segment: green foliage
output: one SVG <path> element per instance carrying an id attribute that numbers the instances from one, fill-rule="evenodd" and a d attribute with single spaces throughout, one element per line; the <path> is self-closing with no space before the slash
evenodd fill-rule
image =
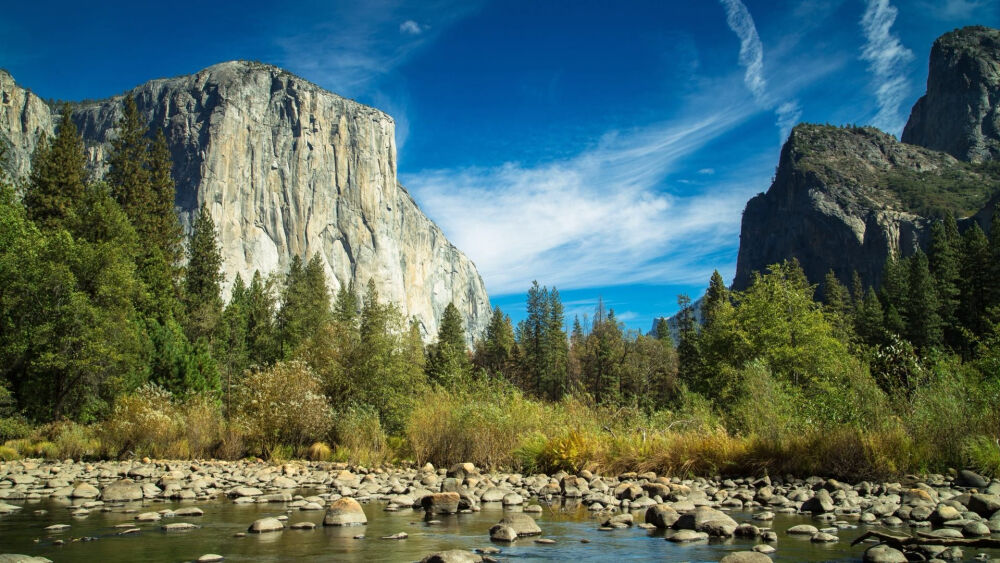
<path id="1" fill-rule="evenodd" d="M 293 258 L 289 271 L 285 279 L 280 308 L 277 315 L 277 323 L 280 343 L 285 356 L 291 356 L 306 337 L 314 333 L 331 320 L 332 315 L 330 290 L 327 285 L 322 260 L 316 255 L 304 266 L 297 256 Z"/>
<path id="2" fill-rule="evenodd" d="M 153 349 L 150 365 L 151 369 L 150 380 L 178 397 L 190 393 L 214 393 L 219 391 L 221 387 L 217 364 L 204 340 L 192 344 L 187 338 L 179 324 L 171 318 L 163 324 L 151 319 L 146 323 Z"/>
<path id="3" fill-rule="evenodd" d="M 500 307 L 494 307 L 490 322 L 487 327 L 484 339 L 477 342 L 475 358 L 475 366 L 495 377 L 507 377 L 509 381 L 517 379 L 513 372 L 517 369 L 516 360 L 517 350 L 513 327 L 510 317 L 504 314 Z"/>
<path id="4" fill-rule="evenodd" d="M 439 385 L 452 385 L 456 381 L 468 376 L 471 371 L 471 364 L 468 357 L 466 345 L 465 332 L 461 315 L 453 303 L 449 303 L 444 311 L 439 329 L 437 341 L 428 351 L 426 369 L 428 380 Z"/>
<path id="5" fill-rule="evenodd" d="M 221 283 L 223 279 L 221 252 L 214 223 L 207 207 L 202 205 L 193 226 L 193 230 L 188 246 L 188 261 L 185 274 L 184 299 L 186 310 L 186 333 L 192 341 L 211 341 L 216 334 L 222 316 L 223 308 L 221 292 Z"/>
<path id="6" fill-rule="evenodd" d="M 939 218 L 956 215 L 961 216 L 971 216 L 981 209 L 986 203 L 1000 188 L 1000 174 L 990 168 L 973 165 L 959 166 L 923 171 L 896 169 L 886 174 L 882 181 L 887 189 L 898 197 L 905 210 L 924 217 Z"/>
<path id="7" fill-rule="evenodd" d="M 304 362 L 280 362 L 269 368 L 253 370 L 244 377 L 234 396 L 235 419 L 242 429 L 252 451 L 262 455 L 269 455 L 282 445 L 299 446 L 306 445 L 325 438 L 333 426 L 333 416 L 326 397 L 322 394 L 321 381 Z"/>
<path id="8" fill-rule="evenodd" d="M 82 198 L 87 185 L 88 175 L 82 141 L 78 134 L 67 107 L 63 107 L 56 136 L 50 144 L 44 137 L 40 139 L 32 159 L 32 171 L 24 197 L 24 205 L 31 220 L 44 230 L 65 229 L 75 234 L 82 224 L 76 208 Z"/>

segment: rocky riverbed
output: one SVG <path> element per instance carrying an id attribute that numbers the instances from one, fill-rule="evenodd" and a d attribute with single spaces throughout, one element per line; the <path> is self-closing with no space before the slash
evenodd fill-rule
<path id="1" fill-rule="evenodd" d="M 81 560 L 92 542 L 129 549 L 125 539 L 145 537 L 165 546 L 186 546 L 130 559 L 155 561 L 247 559 L 277 560 L 268 542 L 279 542 L 282 552 L 306 545 L 295 556 L 306 557 L 344 548 L 345 558 L 445 561 L 501 560 L 507 557 L 575 558 L 647 557 L 734 561 L 807 560 L 854 560 L 879 561 L 991 559 L 1000 555 L 1000 483 L 965 470 L 953 476 L 929 475 L 887 483 L 846 483 L 820 478 L 683 479 L 647 473 L 597 476 L 590 473 L 539 475 L 482 472 L 468 463 L 446 468 L 369 468 L 328 463 L 293 462 L 279 465 L 248 461 L 232 462 L 53 462 L 28 460 L 0 465 L 0 549 L 25 555 L 0 555 L 2 561 Z M 212 528 L 211 541 L 191 543 L 201 528 Z M 870 531 L 881 535 L 852 548 L 851 542 Z M 286 535 L 321 532 L 320 542 Z M 206 552 L 189 553 L 195 544 Z M 232 544 L 253 539 L 261 544 Z"/>

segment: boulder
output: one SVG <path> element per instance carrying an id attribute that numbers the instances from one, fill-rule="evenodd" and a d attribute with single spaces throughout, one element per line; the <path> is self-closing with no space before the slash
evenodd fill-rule
<path id="1" fill-rule="evenodd" d="M 281 521 L 272 517 L 259 519 L 253 522 L 248 529 L 248 532 L 253 533 L 261 533 L 278 532 L 282 531 L 284 527 Z"/>
<path id="2" fill-rule="evenodd" d="M 456 492 L 443 492 L 441 493 L 435 493 L 424 496 L 421 500 L 421 505 L 426 512 L 430 514 L 453 514 L 458 513 L 461 496 Z"/>
<path id="3" fill-rule="evenodd" d="M 543 532 L 532 517 L 523 513 L 510 513 L 503 517 L 498 523 L 498 525 L 507 526 L 513 529 L 519 537 L 539 535 Z"/>
<path id="4" fill-rule="evenodd" d="M 431 554 L 422 559 L 420 563 L 478 563 L 483 561 L 482 557 L 472 552 L 465 550 L 455 549 Z"/>
<path id="5" fill-rule="evenodd" d="M 327 510 L 326 514 L 323 521 L 323 526 L 354 526 L 367 524 L 367 519 L 362 507 L 355 499 L 344 497 L 333 502 Z"/>
<path id="6" fill-rule="evenodd" d="M 909 560 L 902 552 L 887 545 L 882 544 L 870 547 L 865 552 L 863 558 L 863 563 L 905 563 Z"/>
<path id="7" fill-rule="evenodd" d="M 719 563 L 771 563 L 771 558 L 762 553 L 754 551 L 740 551 L 728 554 L 721 559 Z"/>
<path id="8" fill-rule="evenodd" d="M 506 525 L 498 524 L 491 527 L 489 532 L 491 540 L 499 542 L 513 542 L 518 538 L 518 534 L 514 529 Z"/>
<path id="9" fill-rule="evenodd" d="M 122 479 L 105 486 L 101 493 L 101 499 L 105 502 L 128 502 L 142 500 L 144 495 L 143 494 L 142 487 L 130 479 Z"/>

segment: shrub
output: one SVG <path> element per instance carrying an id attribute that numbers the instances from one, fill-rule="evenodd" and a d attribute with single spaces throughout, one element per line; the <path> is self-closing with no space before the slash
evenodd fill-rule
<path id="1" fill-rule="evenodd" d="M 306 451 L 304 457 L 312 461 L 330 461 L 332 457 L 332 451 L 329 445 L 324 442 L 314 442 Z"/>
<path id="2" fill-rule="evenodd" d="M 31 433 L 32 429 L 30 425 L 22 416 L 0 417 L 0 441 L 5 441 L 29 437 Z"/>
<path id="3" fill-rule="evenodd" d="M 140 457 L 144 456 L 161 457 L 171 442 L 177 439 L 180 413 L 174 404 L 170 392 L 154 384 L 148 384 L 138 388 L 134 394 L 120 396 L 115 399 L 111 416 L 98 427 L 98 435 L 108 457 Z"/>
<path id="4" fill-rule="evenodd" d="M 93 430 L 89 427 L 68 421 L 56 424 L 52 435 L 57 456 L 62 459 L 70 458 L 75 460 L 79 460 L 88 457 L 92 458 L 100 455 L 100 442 L 95 436 Z"/>
<path id="5" fill-rule="evenodd" d="M 252 451 L 266 455 L 275 452 L 278 445 L 301 446 L 325 437 L 333 424 L 332 415 L 325 396 L 320 393 L 320 381 L 305 363 L 297 361 L 279 363 L 269 368 L 249 372 L 236 390 L 234 400 L 236 421 L 244 430 Z"/>
<path id="6" fill-rule="evenodd" d="M 22 457 L 20 453 L 15 448 L 4 445 L 5 446 L 0 446 L 0 461 L 11 461 L 19 459 Z"/>
<path id="7" fill-rule="evenodd" d="M 365 465 L 376 465 L 388 461 L 393 455 L 387 443 L 387 438 L 382 426 L 379 415 L 372 407 L 353 406 L 339 413 L 335 417 L 333 432 L 336 440 L 337 458 Z"/>

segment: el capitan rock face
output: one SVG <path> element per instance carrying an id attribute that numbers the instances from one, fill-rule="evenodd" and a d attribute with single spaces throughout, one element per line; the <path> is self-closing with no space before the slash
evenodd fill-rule
<path id="1" fill-rule="evenodd" d="M 976 162 L 1000 159 L 1000 30 L 979 26 L 956 30 L 942 36 L 935 42 L 931 52 L 926 94 L 916 103 L 902 135 L 903 142 L 949 153 L 960 160 Z"/>
<path id="2" fill-rule="evenodd" d="M 177 194 L 176 203 L 183 225 L 189 226 L 201 203 L 208 206 L 219 232 L 224 262 L 226 294 L 238 273 L 247 281 L 256 269 L 265 274 L 285 271 L 293 255 L 307 258 L 319 253 L 334 290 L 353 281 L 360 292 L 369 279 L 375 279 L 381 298 L 397 304 L 408 317 L 417 317 L 427 335 L 434 336 L 445 307 L 452 301 L 463 315 L 469 338 L 481 335 L 491 312 L 484 284 L 473 263 L 446 239 L 441 230 L 423 214 L 397 179 L 394 120 L 380 111 L 340 97 L 274 66 L 237 61 L 215 65 L 192 75 L 150 81 L 130 91 L 151 129 L 163 129 L 173 157 Z M 33 147 L 32 130 L 51 132 L 56 118 L 41 101 L 15 85 L 8 75 L 0 73 L 0 99 L 16 100 L 0 114 L 0 131 L 14 147 L 13 174 L 24 177 Z M 122 110 L 122 96 L 74 106 L 72 116 L 84 139 L 94 173 L 103 176 L 108 148 Z"/>

